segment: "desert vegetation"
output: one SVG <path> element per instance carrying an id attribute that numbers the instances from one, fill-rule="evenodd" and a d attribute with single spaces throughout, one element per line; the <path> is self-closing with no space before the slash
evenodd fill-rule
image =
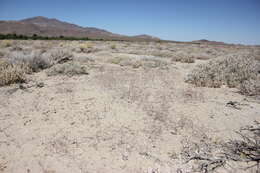
<path id="1" fill-rule="evenodd" d="M 0 63 L 0 86 L 8 85 L 13 83 L 24 82 L 25 80 L 25 74 L 29 72 L 29 68 L 24 64 L 13 64 L 4 60 L 1 60 Z"/>
<path id="2" fill-rule="evenodd" d="M 192 83 L 197 86 L 210 87 L 220 87 L 224 85 L 230 87 L 235 87 L 240 88 L 243 94 L 255 95 L 259 95 L 259 74 L 258 70 L 260 67 L 260 63 L 251 55 L 243 55 L 239 54 L 237 55 L 233 55 L 222 57 L 217 58 L 208 62 L 209 63 L 198 65 L 189 75 L 187 81 Z"/>
<path id="3" fill-rule="evenodd" d="M 259 47 L 255 46 L 209 44 L 205 43 L 198 44 L 165 42 L 108 41 L 56 40 L 38 40 L 0 40 L 0 47 L 0 148 L 0 172 L 150 172 L 176 172 L 180 173 L 197 172 L 259 172 L 259 158 L 260 86 Z"/>
<path id="4" fill-rule="evenodd" d="M 65 63 L 63 64 L 59 64 L 55 66 L 54 66 L 48 70 L 47 74 L 50 76 L 62 74 L 69 75 L 69 76 L 81 74 L 88 74 L 86 67 L 79 65 L 81 64 L 75 63 Z"/>
<path id="5" fill-rule="evenodd" d="M 226 142 L 210 142 L 210 139 L 206 137 L 204 139 L 201 143 L 195 143 L 191 141 L 185 143 L 182 152 L 182 156 L 187 160 L 186 163 L 193 161 L 198 161 L 196 170 L 200 172 L 212 172 L 216 169 L 225 167 L 230 162 L 239 162 L 241 166 L 240 165 L 240 169 L 247 170 L 255 167 L 256 172 L 259 172 L 260 150 L 259 152 L 260 133 L 260 129 L 259 122 L 255 121 L 253 125 L 242 127 L 239 131 L 235 132 L 239 135 L 239 139 L 231 139 Z"/>

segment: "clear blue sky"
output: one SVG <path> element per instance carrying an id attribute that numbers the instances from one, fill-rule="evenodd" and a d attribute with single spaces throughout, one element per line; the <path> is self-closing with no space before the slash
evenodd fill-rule
<path id="1" fill-rule="evenodd" d="M 232 43 L 255 44 L 260 44 L 260 0 L 0 0 L 0 20 L 16 20 L 36 16 L 43 16 L 62 20 L 83 26 L 98 27 L 116 33 L 130 35 L 147 34 L 156 36 L 163 39 L 181 41 L 188 41 L 202 39 L 221 41 Z"/>

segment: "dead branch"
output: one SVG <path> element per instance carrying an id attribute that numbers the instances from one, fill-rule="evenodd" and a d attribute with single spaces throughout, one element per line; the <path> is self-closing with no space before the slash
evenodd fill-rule
<path id="1" fill-rule="evenodd" d="M 239 139 L 231 140 L 220 145 L 200 143 L 201 144 L 195 143 L 189 145 L 191 146 L 185 146 L 182 154 L 187 160 L 185 163 L 195 160 L 199 161 L 198 164 L 198 171 L 205 173 L 212 172 L 218 168 L 223 167 L 230 161 L 240 162 L 253 163 L 250 167 L 243 168 L 248 169 L 256 168 L 257 173 L 260 171 L 259 165 L 260 161 L 260 123 L 256 121 L 254 126 L 249 126 L 242 128 L 236 132 L 240 137 Z M 216 152 L 216 150 L 220 150 L 220 152 Z M 192 153 L 196 153 L 195 155 Z"/>

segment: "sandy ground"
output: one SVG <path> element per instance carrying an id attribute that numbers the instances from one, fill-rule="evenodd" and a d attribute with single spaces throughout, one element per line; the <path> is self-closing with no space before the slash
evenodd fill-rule
<path id="1" fill-rule="evenodd" d="M 176 62 L 171 62 L 162 68 L 134 68 L 106 62 L 109 57 L 122 56 L 134 57 L 139 55 L 128 52 L 123 52 L 112 50 L 105 50 L 88 54 L 94 61 L 88 75 L 78 75 L 70 77 L 65 75 L 51 76 L 46 75 L 46 70 L 29 76 L 30 80 L 26 85 L 26 89 L 19 89 L 19 84 L 0 88 L 0 172 L 21 173 L 53 173 L 132 172 L 193 172 L 193 164 L 186 164 L 181 156 L 181 150 L 186 140 L 194 141 L 203 139 L 215 142 L 231 139 L 237 137 L 235 131 L 244 126 L 252 124 L 256 120 L 260 121 L 260 101 L 241 95 L 235 88 L 201 88 L 185 83 L 185 77 L 196 64 L 202 63 L 206 60 L 198 60 L 191 64 Z M 244 172 L 237 167 L 222 169 L 215 172 Z M 236 101 L 240 104 L 237 109 L 226 105 L 230 101 Z M 44 87 L 36 87 L 39 82 L 44 82 Z M 75 53 L 75 57 L 86 55 L 83 53 Z"/>

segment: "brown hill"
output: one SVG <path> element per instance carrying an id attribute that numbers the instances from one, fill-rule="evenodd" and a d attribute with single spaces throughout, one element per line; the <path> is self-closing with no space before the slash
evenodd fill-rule
<path id="1" fill-rule="evenodd" d="M 57 37 L 61 36 L 70 37 L 85 37 L 97 39 L 104 39 L 127 40 L 158 40 L 158 38 L 146 35 L 134 36 L 132 37 L 123 35 L 115 34 L 111 32 L 101 29 L 90 27 L 83 27 L 73 24 L 57 20 L 58 19 L 52 19 L 44 17 L 38 16 L 39 17 L 35 17 L 22 20 L 18 21 L 0 21 L 0 33 L 3 34 L 15 33 L 20 35 L 24 35 L 31 36 L 35 34 L 42 36 Z"/>

